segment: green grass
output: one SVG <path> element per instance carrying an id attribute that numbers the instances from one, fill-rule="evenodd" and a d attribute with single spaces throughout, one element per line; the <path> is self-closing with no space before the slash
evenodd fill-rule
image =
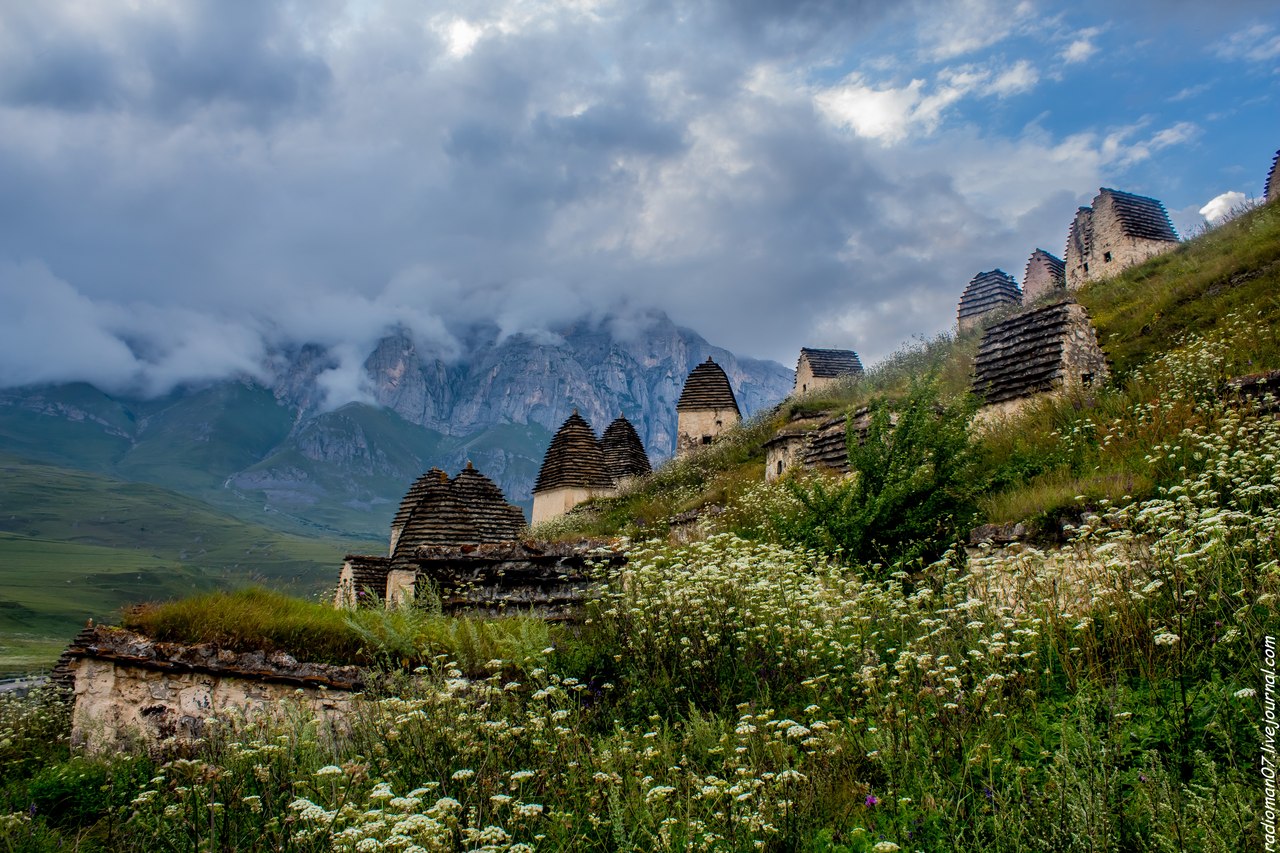
<path id="1" fill-rule="evenodd" d="M 1088 285 L 1078 295 L 1097 325 L 1103 347 L 1121 379 L 1156 355 L 1176 346 L 1184 335 L 1209 333 L 1226 315 L 1234 313 L 1250 318 L 1255 333 L 1238 343 L 1245 348 L 1244 361 L 1254 360 L 1257 371 L 1280 366 L 1280 205 L 1270 204 L 1244 214 L 1166 254 L 1130 269 L 1115 278 Z"/>
<path id="2" fill-rule="evenodd" d="M 182 597 L 198 591 L 257 583 L 313 595 L 333 584 L 344 554 L 353 551 L 378 552 L 382 543 L 294 536 L 238 520 L 201 502 L 158 487 L 114 480 L 100 475 L 0 455 L 0 670 L 30 667 L 41 649 L 49 650 L 42 662 L 48 664 L 87 618 L 108 619 L 122 606 L 143 600 Z"/>
<path id="3" fill-rule="evenodd" d="M 393 610 L 373 609 L 337 610 L 328 601 L 314 602 L 259 588 L 216 592 L 175 601 L 135 606 L 124 613 L 120 625 L 158 640 L 185 643 L 212 643 L 222 648 L 240 651 L 284 651 L 307 661 L 343 664 L 383 664 L 398 668 L 430 663 L 437 655 L 445 655 L 468 674 L 487 674 L 486 663 L 494 659 L 524 661 L 539 657 L 561 632 L 540 618 L 519 615 L 480 620 L 443 616 L 420 608 Z"/>

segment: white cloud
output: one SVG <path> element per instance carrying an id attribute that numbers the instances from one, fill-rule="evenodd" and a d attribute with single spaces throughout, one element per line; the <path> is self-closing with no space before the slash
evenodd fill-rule
<path id="1" fill-rule="evenodd" d="M 838 126 L 853 130 L 856 134 L 888 144 L 898 143 L 914 131 L 929 135 L 940 126 L 948 109 L 968 96 L 992 96 L 1003 98 L 1029 91 L 1040 79 L 1035 67 L 1028 60 L 1020 60 L 1012 66 L 1001 70 L 970 64 L 944 68 L 939 71 L 932 87 L 927 88 L 923 79 L 914 79 L 906 85 L 878 87 L 868 81 L 862 73 L 854 73 L 835 86 L 817 90 L 812 97 L 820 112 Z"/>
<path id="2" fill-rule="evenodd" d="M 1246 202 L 1246 197 L 1244 193 L 1237 191 L 1226 191 L 1213 198 L 1197 211 L 1209 222 L 1215 223 L 1228 217 L 1233 209 L 1238 208 Z"/>
<path id="3" fill-rule="evenodd" d="M 1280 58 L 1280 33 L 1270 24 L 1256 23 L 1232 34 L 1214 46 L 1214 52 L 1219 58 L 1230 61 L 1267 62 Z"/>
<path id="4" fill-rule="evenodd" d="M 992 82 L 989 90 L 999 97 L 1005 97 L 1026 92 L 1034 88 L 1039 79 L 1039 74 L 1033 65 L 1025 59 L 1018 61 L 1015 65 L 998 75 Z"/>
<path id="5" fill-rule="evenodd" d="M 824 115 L 835 124 L 851 129 L 859 135 L 876 139 L 888 143 L 896 142 L 905 137 L 910 126 L 922 120 L 919 108 L 924 81 L 917 79 L 902 87 L 877 89 L 865 82 L 861 75 L 854 75 L 837 86 L 817 92 L 815 102 Z"/>
<path id="6" fill-rule="evenodd" d="M 1027 0 L 1012 2 L 1008 0 L 959 0 L 921 11 L 919 31 L 925 54 L 930 60 L 943 61 L 979 51 L 1005 40 L 1035 19 L 1035 5 Z"/>
<path id="7" fill-rule="evenodd" d="M 1077 31 L 1071 41 L 1060 55 L 1061 59 L 1068 64 L 1073 64 L 1087 61 L 1100 50 L 1095 42 L 1096 37 L 1104 30 L 1100 27 L 1092 27 Z"/>

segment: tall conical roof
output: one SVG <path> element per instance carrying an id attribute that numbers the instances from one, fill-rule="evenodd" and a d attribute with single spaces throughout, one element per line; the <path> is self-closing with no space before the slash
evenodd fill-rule
<path id="1" fill-rule="evenodd" d="M 720 409 L 732 409 L 741 415 L 725 371 L 709 356 L 706 361 L 695 367 L 688 376 L 677 404 L 677 411 L 700 411 Z"/>
<path id="2" fill-rule="evenodd" d="M 648 475 L 651 471 L 651 465 L 641 440 L 633 425 L 623 416 L 619 416 L 608 426 L 601 440 L 601 444 L 606 472 L 616 482 L 627 477 Z"/>
<path id="3" fill-rule="evenodd" d="M 1280 151 L 1277 151 L 1275 156 L 1264 186 L 1264 193 L 1263 198 L 1270 201 L 1280 197 Z"/>
<path id="4" fill-rule="evenodd" d="M 970 281 L 961 298 L 958 308 L 958 315 L 961 320 L 982 315 L 1008 304 L 1021 304 L 1022 294 L 1012 276 L 999 269 L 979 273 Z"/>
<path id="5" fill-rule="evenodd" d="M 452 481 L 443 470 L 433 468 L 414 483 L 402 504 L 393 525 L 403 527 L 394 551 L 393 560 L 412 558 L 417 548 L 424 545 L 458 545 L 514 541 L 519 539 L 525 526 L 523 511 L 507 502 L 500 488 L 470 464 Z"/>
<path id="6" fill-rule="evenodd" d="M 554 436 L 545 455 L 538 477 L 533 489 L 533 493 L 566 487 L 597 489 L 611 489 L 614 483 L 606 471 L 603 452 L 590 425 L 575 410 Z"/>
<path id="7" fill-rule="evenodd" d="M 821 378 L 834 378 L 863 373 L 864 369 L 856 352 L 851 350 L 802 348 L 800 358 L 808 361 L 814 377 Z"/>

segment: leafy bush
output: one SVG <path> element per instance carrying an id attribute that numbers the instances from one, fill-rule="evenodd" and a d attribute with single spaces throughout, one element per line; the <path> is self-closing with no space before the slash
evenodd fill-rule
<path id="1" fill-rule="evenodd" d="M 968 423 L 974 410 L 968 400 L 941 402 L 935 381 L 917 380 L 904 398 L 892 407 L 883 399 L 874 404 L 865 438 L 849 425 L 847 439 L 851 477 L 834 483 L 812 478 L 788 481 L 803 510 L 776 520 L 782 535 L 791 541 L 863 562 L 901 565 L 933 560 L 955 543 L 971 523 L 975 514 Z"/>

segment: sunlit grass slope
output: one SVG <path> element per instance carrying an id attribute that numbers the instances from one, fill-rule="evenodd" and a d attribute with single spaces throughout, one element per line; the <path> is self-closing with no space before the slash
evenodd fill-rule
<path id="1" fill-rule="evenodd" d="M 163 600 L 214 588 L 259 583 L 315 595 L 333 582 L 343 554 L 353 550 L 379 550 L 382 544 L 298 537 L 246 523 L 195 500 L 161 488 L 0 456 L 0 670 L 18 667 L 36 657 L 51 663 L 58 650 L 87 618 L 108 619 L 123 605 L 143 600 Z"/>

